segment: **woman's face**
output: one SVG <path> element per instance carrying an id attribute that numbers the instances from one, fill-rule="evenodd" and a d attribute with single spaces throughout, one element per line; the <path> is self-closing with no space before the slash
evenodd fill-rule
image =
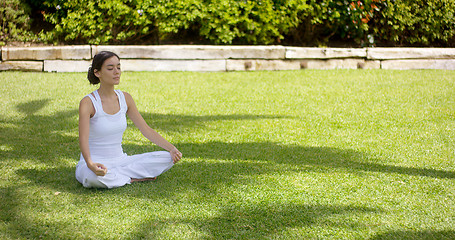
<path id="1" fill-rule="evenodd" d="M 99 71 L 95 70 L 95 75 L 99 78 L 101 83 L 107 84 L 118 85 L 120 82 L 121 71 L 120 64 L 120 60 L 115 56 L 113 56 L 105 60 L 101 68 Z"/>

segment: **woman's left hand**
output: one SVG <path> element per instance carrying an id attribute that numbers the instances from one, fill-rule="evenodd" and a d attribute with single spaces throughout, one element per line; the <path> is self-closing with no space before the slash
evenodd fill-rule
<path id="1" fill-rule="evenodd" d="M 174 164 L 178 162 L 182 157 L 182 153 L 176 148 L 175 147 L 170 151 L 171 157 L 172 159 Z"/>

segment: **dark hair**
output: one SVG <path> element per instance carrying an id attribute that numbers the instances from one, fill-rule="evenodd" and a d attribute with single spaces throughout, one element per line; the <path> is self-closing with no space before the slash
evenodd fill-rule
<path id="1" fill-rule="evenodd" d="M 101 51 L 95 55 L 92 61 L 91 67 L 89 67 L 87 77 L 90 83 L 94 85 L 100 83 L 100 81 L 98 77 L 94 75 L 94 70 L 101 70 L 101 68 L 103 64 L 105 61 L 106 60 L 114 56 L 115 56 L 120 60 L 119 56 L 116 54 L 112 52 L 108 51 Z"/>

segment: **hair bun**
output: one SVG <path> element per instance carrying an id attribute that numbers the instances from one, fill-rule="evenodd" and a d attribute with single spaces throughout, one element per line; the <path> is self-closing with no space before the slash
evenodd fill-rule
<path id="1" fill-rule="evenodd" d="M 94 85 L 98 84 L 100 82 L 99 78 L 95 76 L 94 71 L 95 70 L 91 67 L 90 68 L 89 66 L 88 73 L 87 77 L 90 83 Z"/>

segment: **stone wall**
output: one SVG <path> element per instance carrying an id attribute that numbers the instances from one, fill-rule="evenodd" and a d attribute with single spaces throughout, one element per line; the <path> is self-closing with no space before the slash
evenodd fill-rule
<path id="1" fill-rule="evenodd" d="M 92 57 L 99 51 L 107 50 L 115 52 L 122 58 L 121 62 L 123 71 L 239 71 L 272 70 L 323 69 L 395 69 L 399 70 L 414 69 L 438 69 L 455 70 L 455 48 L 315 48 L 272 46 L 204 46 L 184 45 L 168 46 L 164 45 L 152 46 L 109 46 L 82 45 L 78 46 L 30 47 L 1 47 L 0 71 L 10 70 L 23 71 L 68 72 L 86 72 L 91 62 Z"/>

